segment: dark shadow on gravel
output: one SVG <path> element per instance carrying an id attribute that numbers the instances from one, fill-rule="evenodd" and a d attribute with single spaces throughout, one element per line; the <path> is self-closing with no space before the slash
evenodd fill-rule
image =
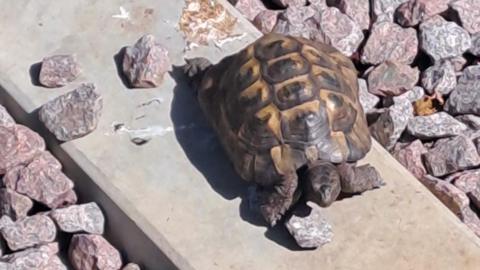
<path id="1" fill-rule="evenodd" d="M 42 62 L 38 62 L 30 66 L 29 71 L 30 78 L 31 82 L 34 86 L 42 86 L 40 83 L 39 78 Z"/>
<path id="2" fill-rule="evenodd" d="M 130 84 L 127 78 L 123 72 L 123 60 L 126 48 L 128 47 L 126 46 L 120 49 L 118 53 L 114 55 L 113 59 L 116 67 L 118 77 L 119 77 L 125 87 L 129 89 L 133 89 Z"/>

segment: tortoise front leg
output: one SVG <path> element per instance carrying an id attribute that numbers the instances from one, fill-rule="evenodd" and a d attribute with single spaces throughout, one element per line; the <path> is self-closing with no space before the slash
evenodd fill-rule
<path id="1" fill-rule="evenodd" d="M 296 174 L 291 174 L 283 177 L 281 182 L 277 184 L 272 187 L 263 187 L 259 194 L 260 204 L 260 211 L 265 220 L 273 227 L 276 223 L 285 213 L 289 209 L 293 203 L 298 184 L 298 178 Z"/>
<path id="2" fill-rule="evenodd" d="M 340 164 L 337 167 L 341 177 L 342 192 L 351 194 L 354 193 L 361 193 L 372 189 L 381 187 L 385 184 L 379 174 L 375 168 L 368 164 L 356 167 L 355 163 L 346 163 Z"/>

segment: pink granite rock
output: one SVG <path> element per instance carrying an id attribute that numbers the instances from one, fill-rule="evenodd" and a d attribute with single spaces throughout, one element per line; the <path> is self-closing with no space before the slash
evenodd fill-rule
<path id="1" fill-rule="evenodd" d="M 13 222 L 9 216 L 3 216 L 0 220 L 0 232 L 11 250 L 18 250 L 43 244 L 49 243 L 54 241 L 56 236 L 56 228 L 54 222 L 48 217 L 44 215 L 36 215 L 23 218 Z"/>
<path id="2" fill-rule="evenodd" d="M 99 235 L 76 234 L 72 238 L 69 249 L 69 258 L 72 265 L 75 270 L 121 270 L 122 264 L 120 253 L 105 239 Z"/>
<path id="3" fill-rule="evenodd" d="M 39 135 L 23 125 L 16 125 L 12 127 L 0 126 L 0 175 L 5 173 L 7 169 L 19 165 L 28 163 L 40 152 L 45 150 L 45 142 Z"/>
<path id="4" fill-rule="evenodd" d="M 355 52 L 356 52 L 360 44 L 364 38 L 363 32 L 356 22 L 348 16 L 342 13 L 336 7 L 331 7 L 323 10 L 321 13 L 319 20 L 319 27 L 325 42 L 338 50 L 347 56 L 351 56 Z"/>
<path id="5" fill-rule="evenodd" d="M 367 164 L 360 166 L 355 166 L 357 165 L 352 163 L 350 164 L 342 164 L 336 165 L 341 178 L 341 182 L 342 192 L 347 193 L 361 193 L 373 189 L 378 188 L 385 185 L 385 183 L 378 172 L 374 167 L 369 164 Z"/>
<path id="6" fill-rule="evenodd" d="M 452 64 L 448 61 L 438 61 L 432 66 L 428 68 L 423 72 L 421 81 L 423 86 L 427 93 L 431 94 L 438 93 L 442 95 L 448 95 L 456 86 L 457 82 L 456 73 Z"/>
<path id="7" fill-rule="evenodd" d="M 448 137 L 463 134 L 468 128 L 467 126 L 454 118 L 445 112 L 440 112 L 425 116 L 417 116 L 410 120 L 407 127 L 408 132 L 412 135 L 421 139 L 430 139 Z"/>
<path id="8" fill-rule="evenodd" d="M 448 9 L 448 3 L 452 0 L 411 0 L 404 3 L 399 6 L 395 13 L 395 16 L 398 23 L 403 26 L 414 26 L 427 19 L 443 12 Z"/>
<path id="9" fill-rule="evenodd" d="M 386 61 L 371 71 L 368 76 L 368 87 L 370 93 L 380 96 L 398 96 L 412 89 L 418 81 L 419 77 L 419 72 L 418 68 L 413 68 L 407 65 L 390 61 Z"/>
<path id="10" fill-rule="evenodd" d="M 274 10 L 265 10 L 263 11 L 262 11 L 254 18 L 253 23 L 256 27 L 259 30 L 264 34 L 272 32 L 272 31 L 275 26 L 277 22 L 278 14 L 279 16 L 280 11 Z"/>
<path id="11" fill-rule="evenodd" d="M 284 8 L 289 7 L 289 8 L 297 6 L 305 6 L 307 2 L 306 0 L 274 0 L 270 1 L 272 2 L 278 6 Z M 321 0 L 326 3 L 326 0 Z"/>
<path id="12" fill-rule="evenodd" d="M 23 194 L 34 200 L 39 202 L 53 209 L 64 206 L 70 205 L 76 203 L 77 198 L 73 190 L 73 182 L 68 177 L 64 175 L 60 169 L 60 163 L 50 155 L 45 154 L 39 156 L 26 166 L 20 170 L 20 174 L 16 183 L 15 190 L 19 193 Z"/>
<path id="13" fill-rule="evenodd" d="M 8 188 L 0 188 L 0 216 L 6 215 L 10 216 L 14 220 L 20 219 L 26 217 L 28 212 L 33 206 L 33 202 L 29 198 L 14 191 Z"/>
<path id="14" fill-rule="evenodd" d="M 454 68 L 455 72 L 457 72 L 457 73 L 462 71 L 467 62 L 467 60 L 462 56 L 456 56 L 458 57 L 447 58 L 446 60 L 450 62 Z"/>
<path id="15" fill-rule="evenodd" d="M 59 141 L 67 141 L 82 137 L 92 132 L 97 127 L 103 106 L 103 101 L 101 97 L 95 90 L 95 84 L 83 84 L 76 89 L 52 100 L 42 106 L 39 112 L 39 118 L 45 125 L 55 136 Z"/>
<path id="16" fill-rule="evenodd" d="M 280 33 L 285 35 L 289 35 L 293 36 L 302 37 L 313 40 L 324 41 L 324 39 L 318 28 L 319 20 L 319 12 L 312 6 L 293 6 L 281 12 L 278 16 L 277 22 L 272 31 L 276 33 Z"/>
<path id="17" fill-rule="evenodd" d="M 338 7 L 343 13 L 347 15 L 355 21 L 361 30 L 368 30 L 370 27 L 370 6 L 369 1 L 361 0 L 339 0 L 338 3 Z"/>
<path id="18" fill-rule="evenodd" d="M 480 88 L 480 65 L 466 67 L 458 81 L 457 86 L 451 93 L 445 105 L 445 110 L 451 114 L 455 115 L 466 114 L 474 114 L 480 117 L 480 91 L 477 90 Z"/>
<path id="19" fill-rule="evenodd" d="M 363 79 L 358 79 L 359 91 L 359 96 L 360 102 L 364 110 L 364 112 L 368 113 L 371 110 L 379 103 L 380 99 L 380 98 L 375 95 L 371 94 L 368 90 L 367 82 Z"/>
<path id="20" fill-rule="evenodd" d="M 457 12 L 461 22 L 463 28 L 469 32 L 470 34 L 474 34 L 480 32 L 480 2 L 477 0 L 457 0 L 455 1 L 450 1 L 450 6 L 453 10 Z"/>
<path id="21" fill-rule="evenodd" d="M 267 9 L 261 0 L 238 0 L 235 5 L 235 8 L 239 10 L 247 19 L 251 21 L 261 12 Z"/>
<path id="22" fill-rule="evenodd" d="M 472 114 L 468 114 L 464 115 L 460 115 L 454 118 L 465 124 L 470 128 L 474 130 L 480 130 L 480 117 Z"/>
<path id="23" fill-rule="evenodd" d="M 303 248 L 316 248 L 324 245 L 332 241 L 333 235 L 332 228 L 324 216 L 321 209 L 318 205 L 312 203 L 308 204 L 311 209 L 307 215 L 303 214 L 296 215 L 295 210 L 292 216 L 286 221 L 285 226 L 296 241 L 299 246 Z"/>
<path id="24" fill-rule="evenodd" d="M 414 86 L 413 89 L 406 92 L 400 95 L 396 96 L 393 97 L 393 102 L 396 103 L 400 102 L 400 101 L 405 99 L 411 102 L 414 102 L 424 97 L 425 96 L 425 92 L 423 88 L 418 86 Z"/>
<path id="25" fill-rule="evenodd" d="M 411 64 L 417 55 L 418 49 L 418 40 L 416 31 L 412 28 L 404 28 L 392 22 L 378 22 L 373 24 L 370 36 L 365 44 L 361 58 L 361 62 L 365 64 L 370 64 L 377 65 L 389 60 L 404 64 Z"/>
<path id="26" fill-rule="evenodd" d="M 375 18 L 383 17 L 391 22 L 393 22 L 393 16 L 396 9 L 403 3 L 408 1 L 410 0 L 372 0 L 371 2 L 372 4 L 373 14 Z"/>
<path id="27" fill-rule="evenodd" d="M 449 58 L 459 56 L 468 50 L 471 46 L 471 39 L 469 33 L 453 22 L 448 22 L 438 15 L 437 15 L 420 24 L 420 43 L 421 47 L 433 60 L 437 61 L 441 59 Z"/>
<path id="28" fill-rule="evenodd" d="M 81 71 L 79 64 L 78 65 L 76 54 L 70 55 L 56 55 L 44 58 L 41 65 L 41 69 L 39 75 L 39 82 L 44 86 L 52 88 L 64 86 L 73 81 L 78 77 Z"/>
<path id="29" fill-rule="evenodd" d="M 476 169 L 478 170 L 472 170 L 462 171 L 449 176 L 444 180 L 451 182 L 458 188 L 462 191 L 467 194 L 471 192 L 475 189 L 477 188 L 477 183 L 480 183 L 480 170 Z"/>
<path id="30" fill-rule="evenodd" d="M 398 161 L 417 178 L 420 179 L 426 174 L 426 170 L 423 164 L 422 159 L 423 154 L 427 153 L 427 149 L 425 148 L 420 140 L 416 140 L 408 145 L 394 152 L 393 155 L 396 159 Z"/>
<path id="31" fill-rule="evenodd" d="M 102 212 L 95 202 L 79 205 L 74 205 L 64 208 L 52 210 L 50 214 L 51 218 L 55 221 L 61 231 L 72 233 L 75 232 L 84 232 L 92 234 L 103 234 L 105 220 Z"/>
<path id="32" fill-rule="evenodd" d="M 433 148 L 428 151 L 424 156 L 425 167 L 430 174 L 437 177 L 456 172 L 460 170 L 468 169 L 480 165 L 480 157 L 474 144 L 468 137 L 462 135 L 451 138 L 442 139 L 436 142 Z"/>
<path id="33" fill-rule="evenodd" d="M 15 122 L 11 116 L 6 109 L 6 108 L 1 105 L 0 106 L 0 126 L 3 126 L 9 128 L 9 127 L 13 127 L 15 124 Z"/>
<path id="34" fill-rule="evenodd" d="M 480 32 L 471 35 L 472 41 L 472 45 L 469 51 L 474 55 L 478 57 L 480 57 Z M 0 117 L 1 119 L 1 115 Z M 1 120 L 0 122 L 1 124 Z"/>
<path id="35" fill-rule="evenodd" d="M 141 269 L 138 265 L 133 263 L 130 263 L 126 265 L 121 269 L 124 270 L 141 270 Z"/>
<path id="36" fill-rule="evenodd" d="M 123 72 L 128 79 L 132 87 L 143 88 L 157 87 L 162 83 L 165 73 L 170 70 L 171 64 L 168 56 L 168 52 L 162 45 L 155 41 L 154 35 L 145 35 L 138 40 L 133 47 L 129 47 L 125 50 L 125 54 L 123 60 Z"/>
<path id="37" fill-rule="evenodd" d="M 2 257 L 2 262 L 6 263 L 6 269 L 10 270 L 67 270 L 66 266 L 61 262 L 57 255 L 59 248 L 57 243 L 52 243 L 44 245 L 37 247 L 28 249 L 10 254 L 6 256 Z"/>
<path id="38" fill-rule="evenodd" d="M 414 117 L 413 112 L 413 105 L 406 99 L 404 99 L 399 101 L 384 111 L 373 124 L 369 127 L 371 135 L 374 138 L 383 146 L 388 150 L 392 148 L 398 140 L 405 129 L 410 120 Z"/>

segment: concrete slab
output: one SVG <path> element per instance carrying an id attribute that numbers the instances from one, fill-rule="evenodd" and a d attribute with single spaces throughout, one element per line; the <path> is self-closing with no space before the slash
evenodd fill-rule
<path id="1" fill-rule="evenodd" d="M 143 33 L 154 33 L 169 50 L 174 64 L 182 64 L 184 41 L 175 28 L 181 12 L 183 1 L 128 0 L 94 1 L 18 0 L 0 2 L 0 84 L 3 94 L 0 98 L 21 121 L 35 125 L 35 110 L 48 100 L 72 89 L 81 82 L 94 82 L 104 97 L 104 113 L 97 130 L 86 137 L 60 145 L 53 140 L 48 140 L 52 150 L 70 163 L 65 167 L 73 172 L 76 165 L 81 169 L 76 182 L 84 195 L 92 197 L 98 187 L 106 196 L 101 203 L 105 209 L 109 200 L 118 206 L 122 213 L 106 211 L 111 231 L 115 231 L 131 260 L 139 261 L 148 269 L 283 269 L 412 269 L 480 269 L 480 241 L 415 179 L 376 143 L 364 162 L 369 162 L 379 169 L 388 184 L 383 188 L 336 203 L 326 211 L 335 231 L 335 241 L 321 249 L 310 251 L 298 251 L 284 229 L 278 228 L 267 231 L 259 218 L 251 215 L 245 204 L 246 186 L 233 172 L 211 130 L 207 127 L 190 90 L 181 82 L 169 77 L 160 88 L 145 90 L 126 89 L 117 73 L 114 57 L 124 45 L 132 45 Z M 60 89 L 46 89 L 32 84 L 29 72 L 31 65 L 53 53 L 76 53 L 85 73 L 76 82 Z M 131 123 L 140 104 L 159 96 L 164 100 L 149 117 L 150 124 L 165 127 L 175 127 L 175 131 L 159 136 L 142 146 L 132 144 L 127 135 L 112 134 L 113 122 Z M 205 47 L 192 52 L 217 61 L 225 55 L 236 51 L 260 35 L 243 19 L 239 19 L 237 32 L 247 34 L 243 39 L 227 44 L 223 48 Z M 121 5 L 130 12 L 131 22 L 113 18 Z M 128 220 L 124 224 L 117 216 L 123 213 Z M 138 239 L 137 228 L 147 237 Z M 144 11 L 151 8 L 154 13 Z"/>

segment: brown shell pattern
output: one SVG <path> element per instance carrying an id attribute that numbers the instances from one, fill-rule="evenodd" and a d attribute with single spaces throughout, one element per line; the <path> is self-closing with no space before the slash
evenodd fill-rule
<path id="1" fill-rule="evenodd" d="M 275 34 L 267 34 L 238 53 L 223 60 L 208 72 L 199 93 L 200 102 L 208 117 L 219 134 L 222 142 L 240 174 L 245 173 L 244 178 L 250 178 L 252 171 L 266 170 L 270 166 L 273 149 L 281 147 L 280 155 L 298 168 L 310 160 L 320 159 L 334 162 L 355 161 L 363 157 L 371 147 L 371 141 L 365 117 L 358 96 L 357 73 L 351 61 L 335 49 L 327 45 L 310 41 L 305 39 Z"/>

